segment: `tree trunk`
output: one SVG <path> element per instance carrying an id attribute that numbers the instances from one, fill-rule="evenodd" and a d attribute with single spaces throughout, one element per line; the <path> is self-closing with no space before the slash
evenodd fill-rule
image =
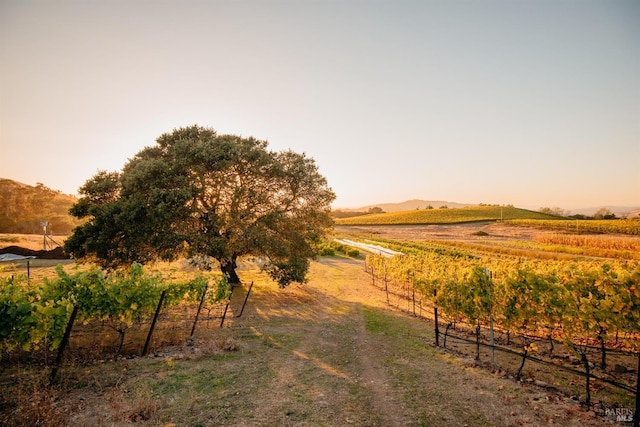
<path id="1" fill-rule="evenodd" d="M 233 256 L 230 258 L 223 258 L 219 260 L 221 272 L 226 275 L 228 279 L 228 283 L 232 286 L 237 285 L 241 285 L 240 279 L 236 272 L 237 265 L 236 261 L 237 257 Z"/>

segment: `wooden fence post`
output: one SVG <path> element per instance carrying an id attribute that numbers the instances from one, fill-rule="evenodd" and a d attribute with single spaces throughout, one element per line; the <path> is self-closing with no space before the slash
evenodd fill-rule
<path id="1" fill-rule="evenodd" d="M 590 369 L 589 364 L 585 350 L 585 351 L 581 352 L 581 360 L 583 363 L 585 369 L 586 375 L 586 382 L 585 386 L 586 390 L 586 402 L 587 408 L 591 406 L 590 380 Z"/>
<path id="2" fill-rule="evenodd" d="M 236 317 L 238 318 L 242 316 L 243 312 L 244 309 L 247 302 L 253 286 L 254 282 L 252 281 L 249 288 L 244 300 L 244 301 L 239 314 Z"/>
<path id="3" fill-rule="evenodd" d="M 433 290 L 434 302 L 434 308 L 435 328 L 435 344 L 438 348 L 440 346 L 439 343 L 439 327 L 438 312 L 438 308 L 436 303 L 437 291 L 436 289 Z"/>
<path id="4" fill-rule="evenodd" d="M 190 335 L 190 337 L 193 337 L 195 330 L 199 317 L 206 295 L 208 288 L 208 283 L 206 283 L 201 297 L 197 311 Z"/>
<path id="5" fill-rule="evenodd" d="M 226 316 L 230 301 L 230 298 L 226 305 L 224 310 L 220 325 L 220 328 L 222 328 L 225 320 Z"/>
<path id="6" fill-rule="evenodd" d="M 371 268 L 372 282 L 372 286 L 375 286 L 375 274 L 374 267 L 372 264 Z"/>
<path id="7" fill-rule="evenodd" d="M 160 296 L 160 299 L 156 310 L 153 319 L 147 338 L 143 349 L 142 356 L 146 356 L 148 349 L 158 317 L 164 300 L 165 294 L 166 291 L 163 290 Z"/>
<path id="8" fill-rule="evenodd" d="M 413 311 L 413 315 L 414 317 L 416 316 L 416 312 L 415 295 L 415 283 L 412 282 L 412 295 Z"/>
<path id="9" fill-rule="evenodd" d="M 78 306 L 74 305 L 71 315 L 66 327 L 63 337 L 62 341 L 58 350 L 57 356 L 51 371 L 50 376 L 50 383 L 54 383 L 53 382 L 57 374 L 58 369 L 61 363 L 64 350 L 67 345 L 74 322 L 77 315 L 78 310 Z"/>
<path id="10" fill-rule="evenodd" d="M 475 360 L 480 360 L 480 332 L 481 330 L 480 321 L 478 318 L 476 329 L 476 356 Z"/>
<path id="11" fill-rule="evenodd" d="M 388 282 L 389 280 L 387 275 L 386 262 L 385 263 L 383 259 L 383 266 L 384 278 L 386 297 L 387 301 L 387 305 L 390 305 L 389 293 L 388 286 Z"/>
<path id="12" fill-rule="evenodd" d="M 638 355 L 637 383 L 636 386 L 635 409 L 633 420 L 633 427 L 640 427 L 640 352 Z"/>
<path id="13" fill-rule="evenodd" d="M 490 363 L 492 368 L 495 368 L 495 349 L 494 334 L 493 303 L 493 287 L 492 276 L 489 272 L 487 268 L 485 268 L 484 271 L 489 284 L 490 290 L 490 298 L 491 304 L 489 320 L 490 320 Z"/>

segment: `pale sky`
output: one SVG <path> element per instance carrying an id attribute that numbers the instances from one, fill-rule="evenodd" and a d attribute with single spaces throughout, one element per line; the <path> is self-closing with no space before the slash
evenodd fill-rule
<path id="1" fill-rule="evenodd" d="M 0 0 L 0 176 L 32 185 L 38 182 L 71 195 L 99 170 L 121 170 L 127 160 L 163 133 L 196 123 L 224 132 L 268 140 L 272 150 L 291 149 L 313 157 L 338 197 L 333 207 L 355 207 L 417 198 L 465 203 L 499 203 L 532 208 L 557 206 L 566 209 L 607 205 L 640 206 L 640 0 L 403 0 L 173 1 L 60 1 Z"/>

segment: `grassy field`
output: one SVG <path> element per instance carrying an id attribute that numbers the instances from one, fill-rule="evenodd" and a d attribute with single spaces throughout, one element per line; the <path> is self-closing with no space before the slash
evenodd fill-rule
<path id="1" fill-rule="evenodd" d="M 448 224 L 472 222 L 522 219 L 535 220 L 551 220 L 559 218 L 553 215 L 507 206 L 474 206 L 454 209 L 446 208 L 417 210 L 388 213 L 366 215 L 335 220 L 338 225 L 397 225 L 420 224 Z"/>

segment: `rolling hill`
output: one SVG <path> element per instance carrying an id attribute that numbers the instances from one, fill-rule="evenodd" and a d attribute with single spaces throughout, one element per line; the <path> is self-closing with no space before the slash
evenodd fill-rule
<path id="1" fill-rule="evenodd" d="M 396 225 L 429 224 L 447 224 L 471 222 L 519 219 L 557 219 L 562 218 L 554 215 L 508 206 L 470 206 L 453 209 L 449 208 L 415 210 L 366 215 L 348 218 L 336 219 L 336 225 Z"/>
<path id="2" fill-rule="evenodd" d="M 56 234 L 68 234 L 81 222 L 67 213 L 70 207 L 77 201 L 76 197 L 53 190 L 40 183 L 35 186 L 28 185 L 8 179 L 0 178 L 0 233 L 42 234 L 41 222 L 45 221 L 49 223 L 48 230 Z"/>

